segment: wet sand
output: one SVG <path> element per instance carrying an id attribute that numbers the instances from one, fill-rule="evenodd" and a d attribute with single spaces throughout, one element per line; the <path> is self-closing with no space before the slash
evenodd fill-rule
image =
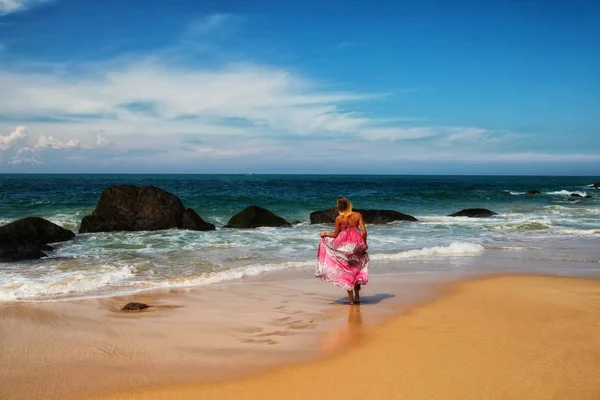
<path id="1" fill-rule="evenodd" d="M 79 399 L 86 396 L 143 388 L 159 384 L 186 384 L 244 377 L 278 366 L 314 360 L 325 354 L 334 354 L 347 344 L 342 341 L 321 342 L 324 335 L 346 324 L 348 307 L 345 291 L 312 278 L 287 281 L 261 282 L 145 292 L 128 296 L 53 302 L 22 302 L 0 303 L 0 399 L 20 400 L 41 399 Z M 373 325 L 397 312 L 396 306 L 411 303 L 433 294 L 431 282 L 411 280 L 400 276 L 379 279 L 364 291 L 364 322 Z M 143 302 L 154 306 L 141 312 L 122 312 L 119 308 L 131 301 Z"/>
<path id="2" fill-rule="evenodd" d="M 323 345 L 348 345 L 343 352 L 320 360 L 270 370 L 248 378 L 184 385 L 157 385 L 144 390 L 124 391 L 101 398 L 105 400 L 138 399 L 343 399 L 428 399 L 582 399 L 597 400 L 600 396 L 600 280 L 588 279 L 525 276 L 510 276 L 489 278 L 456 284 L 448 294 L 394 318 L 380 327 L 365 325 L 362 315 L 366 307 L 346 307 L 347 323 L 324 336 Z"/>

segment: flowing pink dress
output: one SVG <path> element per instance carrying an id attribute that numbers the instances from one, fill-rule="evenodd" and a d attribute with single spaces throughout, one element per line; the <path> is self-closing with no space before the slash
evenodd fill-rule
<path id="1" fill-rule="evenodd" d="M 366 251 L 366 245 L 361 233 L 357 225 L 342 225 L 339 234 L 336 238 L 325 237 L 321 239 L 317 254 L 317 263 L 315 276 L 326 282 L 332 283 L 347 290 L 352 290 L 356 284 L 365 285 L 368 281 L 368 275 L 369 257 Z"/>

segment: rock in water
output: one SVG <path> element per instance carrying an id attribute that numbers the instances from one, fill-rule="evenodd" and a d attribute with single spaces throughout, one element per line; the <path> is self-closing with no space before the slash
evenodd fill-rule
<path id="1" fill-rule="evenodd" d="M 186 210 L 178 197 L 168 192 L 153 186 L 140 187 L 133 185 L 115 185 L 104 190 L 96 207 L 92 214 L 83 218 L 80 229 L 80 233 L 97 232 L 157 230 L 175 228 L 181 228 L 195 230 L 215 230 L 214 225 L 206 222 L 191 209 Z"/>
<path id="2" fill-rule="evenodd" d="M 48 256 L 41 250 L 41 246 L 37 244 L 25 243 L 11 243 L 4 242 L 0 244 L 0 262 L 14 262 L 23 260 L 27 260 L 36 259 Z"/>
<path id="3" fill-rule="evenodd" d="M 531 190 L 526 193 L 528 195 L 533 195 L 540 194 L 542 193 L 538 190 Z"/>
<path id="4" fill-rule="evenodd" d="M 266 209 L 254 205 L 248 207 L 240 212 L 232 216 L 225 227 L 227 228 L 238 228 L 242 229 L 262 227 L 264 226 L 269 227 L 290 227 L 291 225 L 288 221 Z"/>
<path id="5" fill-rule="evenodd" d="M 152 306 L 146 305 L 148 304 L 134 302 L 130 302 L 122 308 L 120 309 L 124 311 L 140 310 L 145 309 L 150 307 Z"/>
<path id="6" fill-rule="evenodd" d="M 460 211 L 450 215 L 448 216 L 457 217 L 464 216 L 472 218 L 487 218 L 498 214 L 494 212 L 486 209 L 478 208 L 474 208 L 470 209 L 464 209 Z"/>
<path id="7" fill-rule="evenodd" d="M 581 195 L 577 193 L 571 193 L 570 196 L 572 198 L 591 198 L 592 196 L 588 194 Z"/>
<path id="8" fill-rule="evenodd" d="M 182 223 L 181 228 L 183 229 L 200 231 L 215 230 L 215 225 L 209 223 L 205 221 L 192 209 L 189 208 L 184 211 L 182 218 Z"/>
<path id="9" fill-rule="evenodd" d="M 383 224 L 395 221 L 408 221 L 415 222 L 419 221 L 415 217 L 392 210 L 377 210 L 355 209 L 354 211 L 361 213 L 365 224 Z M 310 215 L 310 220 L 311 224 L 322 224 L 335 223 L 335 220 L 338 215 L 336 208 L 330 208 L 332 209 L 312 212 Z"/>
<path id="10" fill-rule="evenodd" d="M 595 183 L 588 186 L 591 188 L 600 188 L 600 182 Z"/>
<path id="11" fill-rule="evenodd" d="M 14 261 L 30 259 L 36 259 L 47 255 L 41 250 L 52 250 L 48 243 L 60 242 L 70 240 L 75 237 L 74 233 L 40 217 L 27 217 L 10 223 L 0 227 L 0 261 Z"/>
<path id="12" fill-rule="evenodd" d="M 13 239 L 18 241 L 37 242 L 46 244 L 65 241 L 73 239 L 76 235 L 71 231 L 63 228 L 49 221 L 39 217 L 29 217 L 20 219 L 0 227 L 0 237 L 5 237 L 9 236 Z"/>
<path id="13" fill-rule="evenodd" d="M 335 223 L 335 220 L 338 215 L 336 208 L 332 208 L 330 209 L 312 212 L 309 217 L 311 224 L 322 224 Z"/>

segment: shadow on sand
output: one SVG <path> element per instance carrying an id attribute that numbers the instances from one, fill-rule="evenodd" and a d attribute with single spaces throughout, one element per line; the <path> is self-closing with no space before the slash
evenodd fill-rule
<path id="1" fill-rule="evenodd" d="M 360 296 L 360 305 L 370 305 L 377 304 L 384 300 L 394 297 L 396 295 L 387 293 L 378 294 L 367 296 Z M 336 300 L 329 304 L 348 304 L 349 302 L 348 298 L 344 297 Z"/>

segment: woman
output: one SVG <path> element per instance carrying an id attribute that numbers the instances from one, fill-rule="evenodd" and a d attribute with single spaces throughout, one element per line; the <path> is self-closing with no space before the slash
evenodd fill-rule
<path id="1" fill-rule="evenodd" d="M 367 232 L 361 214 L 352 210 L 352 204 L 346 197 L 341 197 L 335 202 L 339 214 L 336 219 L 335 231 L 331 232 L 320 232 L 321 240 L 318 250 L 315 276 L 324 281 L 329 282 L 346 289 L 351 305 L 360 303 L 359 291 L 362 285 L 368 283 L 368 273 L 369 257 L 367 253 Z"/>

